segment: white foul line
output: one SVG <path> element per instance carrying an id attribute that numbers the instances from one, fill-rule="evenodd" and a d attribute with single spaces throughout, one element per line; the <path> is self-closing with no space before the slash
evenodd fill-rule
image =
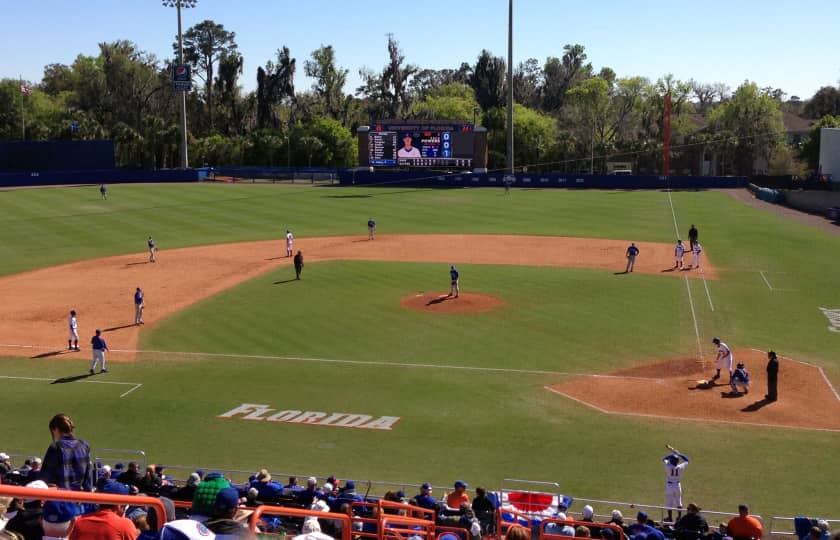
<path id="1" fill-rule="evenodd" d="M 684 276 L 686 287 L 688 294 L 691 312 L 695 331 L 698 348 L 699 356 L 700 361 L 704 361 L 703 353 L 696 314 L 691 291 L 688 278 Z"/>
<path id="2" fill-rule="evenodd" d="M 764 273 L 763 271 L 759 271 L 759 273 L 761 276 L 764 282 L 767 286 L 769 290 L 773 291 L 774 290 Z"/>
<path id="3" fill-rule="evenodd" d="M 121 382 L 113 381 L 96 381 L 80 380 L 78 381 L 71 381 L 74 382 L 96 384 L 127 385 L 132 386 L 132 388 L 120 395 L 120 398 L 124 397 L 142 386 L 142 383 Z M 18 380 L 37 381 L 54 383 L 57 379 L 51 378 L 42 378 L 30 377 L 12 376 L 0 375 L 0 379 Z"/>
<path id="4" fill-rule="evenodd" d="M 670 187 L 667 192 L 668 194 L 669 203 L 671 208 L 672 216 L 675 229 L 675 233 L 677 238 L 679 238 L 679 232 L 676 218 L 674 206 L 672 200 L 671 192 Z"/>
<path id="5" fill-rule="evenodd" d="M 708 300 L 712 312 L 714 312 L 715 311 L 710 292 L 706 279 L 703 276 L 703 282 Z"/>

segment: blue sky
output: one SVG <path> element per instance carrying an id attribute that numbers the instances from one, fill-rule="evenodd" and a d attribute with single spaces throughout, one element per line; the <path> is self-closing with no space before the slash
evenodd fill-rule
<path id="1" fill-rule="evenodd" d="M 835 0 L 707 0 L 701 3 L 660 0 L 515 0 L 514 62 L 533 57 L 543 62 L 547 56 L 561 56 L 564 43 L 583 43 L 594 67 L 610 66 L 621 76 L 640 75 L 655 79 L 669 72 L 682 79 L 692 78 L 705 82 L 723 82 L 734 88 L 746 79 L 807 99 L 821 86 L 838 84 L 840 70 L 840 4 Z M 387 58 L 386 33 L 394 33 L 409 63 L 432 68 L 457 67 L 463 60 L 472 63 L 482 48 L 506 57 L 507 0 L 426 0 L 407 2 L 316 0 L 199 0 L 197 8 L 184 11 L 184 28 L 208 18 L 235 32 L 246 63 L 242 83 L 246 90 L 254 89 L 256 68 L 274 56 L 276 49 L 286 44 L 298 61 L 297 88 L 301 90 L 312 84 L 302 76 L 303 61 L 321 44 L 333 44 L 340 65 L 350 70 L 346 91 L 352 92 L 359 82 L 358 69 L 365 66 L 380 70 Z M 38 0 L 4 3 L 0 31 L 0 77 L 39 81 L 46 63 L 71 63 L 78 53 L 96 55 L 98 42 L 128 39 L 160 57 L 168 56 L 177 27 L 175 10 L 163 7 L 159 0 Z"/>

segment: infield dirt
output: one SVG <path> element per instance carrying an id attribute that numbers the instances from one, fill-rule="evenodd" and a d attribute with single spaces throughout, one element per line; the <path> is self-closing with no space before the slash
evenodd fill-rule
<path id="1" fill-rule="evenodd" d="M 32 357 L 70 355 L 87 357 L 90 339 L 96 328 L 102 328 L 113 352 L 108 358 L 120 360 L 133 360 L 141 328 L 134 325 L 133 295 L 136 287 L 142 287 L 146 297 L 145 324 L 149 325 L 200 301 L 269 271 L 291 264 L 281 240 L 192 247 L 159 251 L 156 264 L 149 263 L 147 252 L 87 260 L 13 275 L 0 277 L 0 350 L 5 354 Z M 430 289 L 448 285 L 448 264 L 489 264 L 607 269 L 619 274 L 625 267 L 624 253 L 630 241 L 568 237 L 495 235 L 381 235 L 370 242 L 366 236 L 325 237 L 296 239 L 295 249 L 303 252 L 306 263 L 330 260 L 356 260 L 442 263 L 441 282 L 428 284 Z M 673 246 L 668 244 L 636 242 L 641 251 L 635 267 L 636 273 L 716 279 L 716 270 L 704 259 L 704 271 L 672 272 Z M 70 352 L 63 347 L 68 333 L 67 324 L 70 308 L 78 312 L 81 353 Z M 315 271 L 307 268 L 302 278 L 311 279 Z M 438 309 L 448 309 L 452 304 L 447 302 Z"/>

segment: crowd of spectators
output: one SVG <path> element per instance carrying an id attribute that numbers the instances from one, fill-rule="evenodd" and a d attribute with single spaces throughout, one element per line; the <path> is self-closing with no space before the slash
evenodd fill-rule
<path id="1" fill-rule="evenodd" d="M 262 469 L 239 485 L 217 472 L 194 471 L 183 482 L 166 475 L 164 466 L 146 465 L 143 473 L 138 462 L 108 464 L 92 463 L 88 444 L 75 436 L 73 421 L 61 413 L 51 420 L 49 426 L 53 440 L 42 459 L 34 457 L 15 468 L 7 454 L 0 452 L 0 481 L 43 490 L 52 488 L 98 492 L 111 495 L 145 495 L 159 498 L 166 511 L 161 517 L 152 506 L 109 504 L 96 505 L 28 499 L 0 498 L 0 539 L 27 540 L 55 539 L 86 540 L 188 540 L 192 538 L 255 539 L 246 524 L 255 506 L 274 505 L 355 516 L 350 533 L 355 539 L 378 532 L 379 499 L 399 504 L 381 506 L 383 513 L 434 520 L 440 540 L 475 540 L 497 536 L 497 512 L 505 512 L 494 495 L 480 486 L 475 488 L 475 497 L 469 498 L 467 482 L 456 480 L 451 491 L 436 499 L 431 483 L 420 484 L 416 493 L 408 497 L 404 490 L 389 491 L 380 497 L 358 492 L 356 482 L 329 477 L 320 486 L 316 477 L 309 477 L 302 486 L 296 477 L 289 477 L 285 483 L 274 479 L 268 469 Z M 634 522 L 626 522 L 620 510 L 613 510 L 608 521 L 600 521 L 592 506 L 586 504 L 574 519 L 568 512 L 572 499 L 562 497 L 545 528 L 545 532 L 557 536 L 619 540 L 620 536 L 635 540 L 759 540 L 764 534 L 762 522 L 750 514 L 747 505 L 740 505 L 737 516 L 711 529 L 699 506 L 691 502 L 675 523 L 655 523 L 645 511 L 638 511 Z M 332 540 L 341 535 L 344 521 L 325 517 L 262 517 L 259 522 L 259 530 L 295 536 L 292 540 Z M 800 540 L 833 540 L 826 521 L 802 523 Z M 504 531 L 505 540 L 531 540 L 534 522 L 520 523 L 520 516 L 511 516 L 515 524 Z M 407 525 L 389 525 L 400 530 L 405 540 L 420 540 Z"/>

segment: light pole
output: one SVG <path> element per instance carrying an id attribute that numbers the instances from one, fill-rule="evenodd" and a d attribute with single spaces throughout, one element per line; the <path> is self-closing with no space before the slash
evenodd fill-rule
<path id="1" fill-rule="evenodd" d="M 186 102 L 186 91 L 177 91 L 180 96 L 180 132 L 181 136 L 180 155 L 180 164 L 182 169 L 188 168 L 187 131 Z M 178 31 L 178 63 L 183 65 L 182 19 L 181 18 L 181 8 L 194 8 L 197 4 L 199 0 L 162 0 L 163 7 L 174 7 L 177 9 Z"/>
<path id="2" fill-rule="evenodd" d="M 513 174 L 515 169 L 514 160 L 514 143 L 513 139 L 514 135 L 513 123 L 514 119 L 513 106 L 513 12 L 513 0 L 509 0 L 508 39 L 508 64 L 507 79 L 508 85 L 507 108 L 507 120 L 508 124 L 507 137 L 507 166 L 509 174 Z"/>

